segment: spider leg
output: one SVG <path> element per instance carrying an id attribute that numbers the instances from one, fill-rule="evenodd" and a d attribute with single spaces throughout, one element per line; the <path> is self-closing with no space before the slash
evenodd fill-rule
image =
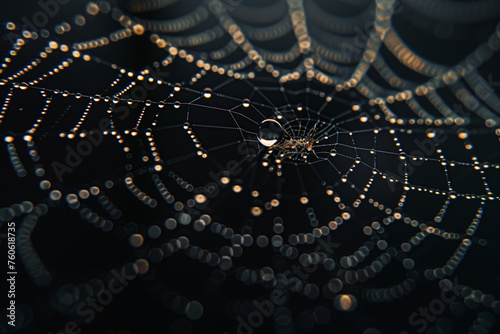
<path id="1" fill-rule="evenodd" d="M 318 155 L 316 153 L 314 149 L 310 150 L 312 151 L 316 158 L 320 159 Z"/>
<path id="2" fill-rule="evenodd" d="M 317 128 L 316 128 L 318 123 L 317 122 L 314 126 L 314 127 L 310 135 L 310 138 L 311 140 L 314 139 L 315 133 L 316 135 Z"/>

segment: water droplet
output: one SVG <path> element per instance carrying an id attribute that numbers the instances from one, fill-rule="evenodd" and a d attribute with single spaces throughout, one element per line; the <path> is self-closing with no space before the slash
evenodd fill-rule
<path id="1" fill-rule="evenodd" d="M 298 104 L 297 107 L 297 111 L 302 111 L 303 109 L 303 108 L 302 104 Z"/>
<path id="2" fill-rule="evenodd" d="M 181 90 L 181 85 L 180 83 L 176 83 L 174 87 L 174 91 L 178 92 L 179 91 Z"/>
<path id="3" fill-rule="evenodd" d="M 336 149 L 332 149 L 330 152 L 331 157 L 332 156 L 336 156 L 337 152 L 337 150 Z"/>
<path id="4" fill-rule="evenodd" d="M 178 101 L 176 101 L 174 104 L 174 108 L 178 109 L 179 107 L 180 109 L 181 103 Z"/>
<path id="5" fill-rule="evenodd" d="M 407 156 L 406 153 L 403 152 L 399 154 L 399 159 L 402 160 L 406 160 Z"/>
<path id="6" fill-rule="evenodd" d="M 267 147 L 270 147 L 277 143 L 281 139 L 283 134 L 283 130 L 280 123 L 275 120 L 271 119 L 266 119 L 260 124 L 258 132 L 258 139 L 261 144 Z"/>
<path id="7" fill-rule="evenodd" d="M 151 106 L 152 105 L 152 101 L 150 100 L 146 100 L 145 103 L 146 106 Z"/>
<path id="8" fill-rule="evenodd" d="M 250 100 L 248 99 L 244 99 L 242 103 L 243 107 L 247 108 L 248 107 L 250 106 Z"/>
<path id="9" fill-rule="evenodd" d="M 334 300 L 333 303 L 336 309 L 340 311 L 349 312 L 354 310 L 357 306 L 357 298 L 352 295 L 347 294 L 343 294 L 341 295 L 337 295 Z"/>
<path id="10" fill-rule="evenodd" d="M 212 96 L 212 92 L 211 88 L 205 88 L 204 91 L 203 96 L 206 98 L 210 98 Z"/>
<path id="11" fill-rule="evenodd" d="M 202 304 L 197 301 L 194 301 L 187 303 L 184 310 L 185 313 L 187 318 L 191 320 L 197 320 L 202 317 L 204 309 L 203 308 Z"/>
<path id="12" fill-rule="evenodd" d="M 158 104 L 159 109 L 160 108 L 164 108 L 165 104 L 165 102 L 164 101 L 160 101 Z"/>

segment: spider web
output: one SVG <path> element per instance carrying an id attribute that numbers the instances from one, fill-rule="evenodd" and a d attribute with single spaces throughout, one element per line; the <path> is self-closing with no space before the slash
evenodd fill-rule
<path id="1" fill-rule="evenodd" d="M 84 333 L 116 329 L 115 319 L 130 332 L 236 332 L 243 321 L 255 332 L 330 332 L 333 328 L 346 332 L 375 333 L 421 332 L 423 318 L 428 332 L 495 332 L 500 303 L 498 299 L 498 261 L 493 254 L 498 250 L 499 170 L 498 148 L 500 100 L 495 89 L 500 41 L 497 2 L 437 2 L 432 9 L 428 1 L 327 1 L 225 2 L 214 0 L 204 2 L 148 1 L 81 3 L 64 6 L 45 29 L 24 30 L 9 17 L 4 28 L 0 131 L 3 141 L 1 224 L 17 221 L 17 252 L 23 283 L 18 301 L 18 329 L 27 333 L 63 330 L 66 321 L 78 322 Z M 77 311 L 78 306 L 100 293 L 112 269 L 139 276 L 132 286 L 90 324 Z M 270 118 L 279 122 L 285 132 L 295 137 L 315 139 L 311 149 L 290 154 L 258 144 L 259 125 Z M 273 311 L 255 326 L 252 314 L 279 289 L 286 302 L 273 305 Z M 478 36 L 453 40 L 454 35 L 474 26 Z M 162 310 L 161 317 L 142 310 L 143 303 Z M 423 308 L 432 310 L 431 318 L 412 316 Z M 451 289 L 458 291 L 450 304 L 442 296 Z M 413 38 L 407 22 L 411 22 L 422 35 Z M 433 38 L 435 50 L 417 42 Z M 432 23 L 429 33 L 420 21 Z M 44 293 L 37 303 L 31 294 Z"/>

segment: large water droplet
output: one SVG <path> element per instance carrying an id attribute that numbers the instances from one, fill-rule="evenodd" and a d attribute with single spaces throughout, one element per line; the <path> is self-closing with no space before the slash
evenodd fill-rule
<path id="1" fill-rule="evenodd" d="M 281 138 L 283 134 L 283 130 L 279 122 L 275 120 L 271 119 L 266 119 L 260 124 L 258 134 L 258 139 L 261 144 L 267 147 L 270 147 L 276 144 Z"/>

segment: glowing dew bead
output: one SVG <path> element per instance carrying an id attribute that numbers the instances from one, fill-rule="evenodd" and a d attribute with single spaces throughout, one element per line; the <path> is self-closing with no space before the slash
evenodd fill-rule
<path id="1" fill-rule="evenodd" d="M 204 91 L 203 96 L 208 99 L 209 98 L 211 98 L 212 94 L 212 89 L 210 88 L 205 88 Z"/>
<path id="2" fill-rule="evenodd" d="M 258 139 L 261 144 L 267 147 L 270 147 L 277 143 L 281 139 L 283 134 L 283 130 L 279 122 L 273 119 L 266 119 L 260 124 L 258 132 Z"/>

